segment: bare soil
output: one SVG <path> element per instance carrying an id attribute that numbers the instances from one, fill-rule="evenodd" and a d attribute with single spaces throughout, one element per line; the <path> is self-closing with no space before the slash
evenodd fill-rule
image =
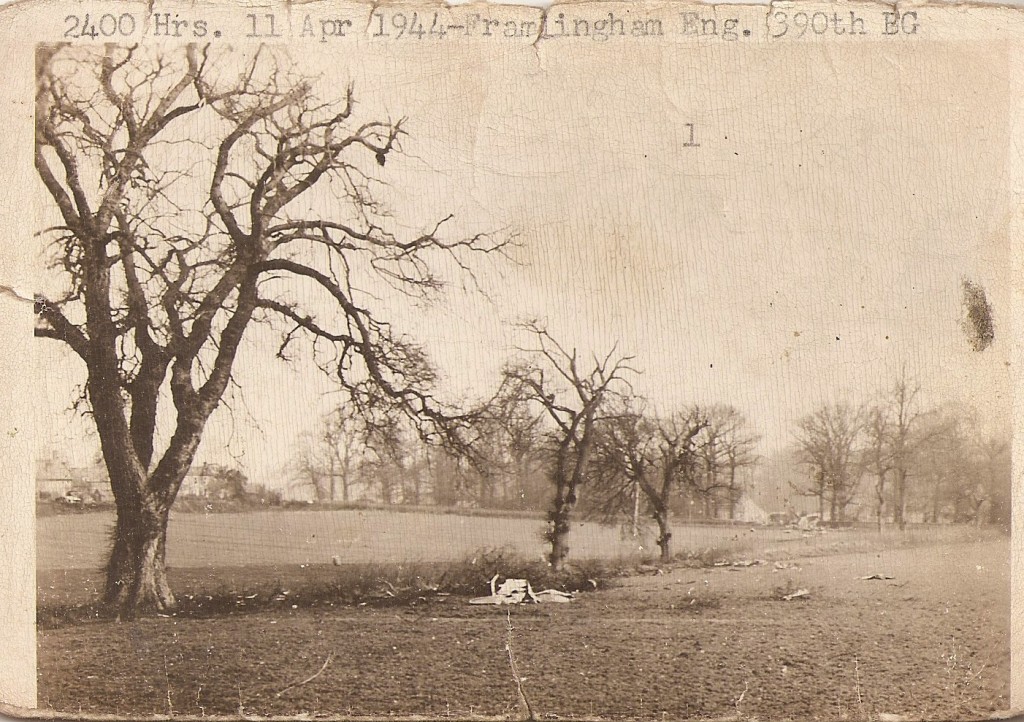
<path id="1" fill-rule="evenodd" d="M 210 619 L 149 618 L 129 623 L 91 622 L 39 632 L 40 705 L 61 711 L 145 715 L 425 715 L 431 717 L 524 716 L 527 702 L 537 718 L 692 719 L 696 718 L 864 720 L 886 713 L 917 719 L 977 718 L 1007 707 L 1009 690 L 1009 543 L 1001 538 L 983 541 L 789 558 L 798 569 L 775 570 L 771 562 L 749 567 L 667 568 L 664 573 L 633 577 L 564 605 L 546 604 L 506 608 L 469 606 L 463 597 L 431 597 L 412 607 L 289 608 Z M 41 579 L 50 596 L 59 595 L 60 577 L 51 574 Z M 525 699 L 518 695 L 506 646 L 512 649 Z M 801 588 L 810 594 L 783 602 L 782 597 Z M 863 580 L 859 577 L 877 573 L 894 579 Z"/>

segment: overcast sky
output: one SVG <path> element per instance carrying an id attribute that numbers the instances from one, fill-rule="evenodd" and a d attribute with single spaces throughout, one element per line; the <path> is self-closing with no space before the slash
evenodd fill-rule
<path id="1" fill-rule="evenodd" d="M 630 63 L 605 45 L 570 54 L 553 45 L 497 52 L 484 48 L 471 59 L 428 48 L 402 55 L 363 53 L 357 66 L 336 49 L 321 59 L 323 95 L 354 81 L 360 111 L 408 117 L 405 157 L 388 158 L 388 206 L 413 233 L 454 212 L 451 235 L 487 230 L 516 234 L 515 263 L 482 262 L 478 273 L 487 298 L 455 278 L 449 292 L 433 308 L 410 308 L 394 295 L 380 300 L 400 327 L 425 344 L 443 373 L 443 389 L 453 398 L 483 395 L 497 383 L 500 367 L 522 340 L 510 324 L 527 317 L 545 318 L 556 337 L 584 352 L 605 352 L 615 342 L 644 371 L 633 384 L 661 412 L 692 402 L 730 402 L 747 414 L 768 453 L 786 443 L 795 420 L 826 400 L 861 401 L 891 382 L 902 365 L 922 382 L 928 401 L 963 400 L 999 416 L 1008 413 L 1009 254 L 1006 149 L 1010 118 L 987 103 L 974 103 L 973 77 L 988 71 L 982 56 L 975 67 L 941 67 L 948 57 L 880 54 L 870 43 L 815 55 L 804 45 L 769 49 L 636 50 Z M 293 367 L 274 360 L 270 337 L 255 332 L 239 363 L 233 412 L 217 411 L 200 450 L 201 459 L 238 463 L 255 482 L 274 484 L 300 436 L 338 399 L 329 382 L 300 360 Z M 64 410 L 83 370 L 51 341 L 38 341 L 38 360 L 46 393 L 39 409 L 40 454 L 52 446 L 79 463 L 96 451 L 83 422 Z M 965 278 L 985 287 L 995 310 L 996 343 L 982 354 L 971 351 L 962 331 L 961 284 Z M 693 122 L 700 148 L 685 147 Z M 839 77 L 828 71 L 833 63 L 850 69 Z"/>

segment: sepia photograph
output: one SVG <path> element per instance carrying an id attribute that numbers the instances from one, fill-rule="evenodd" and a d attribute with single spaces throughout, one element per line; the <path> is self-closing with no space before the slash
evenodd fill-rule
<path id="1" fill-rule="evenodd" d="M 872 5 L 715 7 L 590 2 L 549 7 L 297 4 L 218 14 L 199 5 L 71 7 L 33 45 L 32 170 L 19 229 L 34 263 L 32 371 L 11 383 L 30 387 L 33 460 L 37 709 L 74 718 L 760 720 L 990 720 L 1011 710 L 1011 575 L 1015 218 L 1022 198 L 1011 147 L 1020 134 L 1013 43 L 949 35 L 950 15 Z"/>

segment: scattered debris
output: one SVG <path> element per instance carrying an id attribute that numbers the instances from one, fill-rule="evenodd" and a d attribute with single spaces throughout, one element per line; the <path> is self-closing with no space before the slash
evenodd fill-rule
<path id="1" fill-rule="evenodd" d="M 564 603 L 571 602 L 574 598 L 573 594 L 553 589 L 548 589 L 538 592 L 534 592 L 528 580 L 507 578 L 500 585 L 496 585 L 499 575 L 495 574 L 490 581 L 491 592 L 489 596 L 473 598 L 468 603 L 476 605 L 490 605 L 519 604 L 528 600 L 535 603 L 548 602 Z"/>
<path id="2" fill-rule="evenodd" d="M 877 573 L 859 577 L 860 580 L 891 580 L 895 578 L 894 576 L 885 574 Z"/>
<path id="3" fill-rule="evenodd" d="M 908 722 L 911 718 L 905 715 L 886 713 L 878 713 L 879 722 Z"/>
<path id="4" fill-rule="evenodd" d="M 571 593 L 553 589 L 548 589 L 535 593 L 534 598 L 539 602 L 546 602 L 567 603 L 573 601 L 574 597 Z"/>
<path id="5" fill-rule="evenodd" d="M 773 572 L 783 571 L 787 570 L 794 571 L 800 571 L 803 569 L 796 564 L 791 562 L 784 562 L 776 561 L 773 565 Z"/>
<path id="6" fill-rule="evenodd" d="M 796 525 L 800 531 L 818 530 L 821 519 L 820 514 L 804 514 L 798 519 Z"/>
<path id="7" fill-rule="evenodd" d="M 764 564 L 764 560 L 758 559 L 742 559 L 744 560 L 725 561 L 715 562 L 713 566 L 718 567 L 730 567 L 729 571 L 737 570 L 735 568 L 743 568 L 755 566 L 759 566 Z"/>
<path id="8" fill-rule="evenodd" d="M 780 598 L 785 601 L 790 601 L 794 599 L 808 597 L 810 594 L 810 590 L 805 588 L 797 589 L 797 590 L 790 594 L 785 595 Z"/>
<path id="9" fill-rule="evenodd" d="M 637 567 L 637 572 L 643 574 L 660 575 L 665 574 L 661 568 L 649 565 L 642 564 Z"/>

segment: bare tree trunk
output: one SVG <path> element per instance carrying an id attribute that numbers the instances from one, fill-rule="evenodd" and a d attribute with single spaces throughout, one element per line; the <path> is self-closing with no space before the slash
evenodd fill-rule
<path id="1" fill-rule="evenodd" d="M 346 446 L 342 462 L 342 501 L 347 505 L 350 501 L 350 486 L 351 482 L 350 475 L 352 471 L 351 450 Z"/>
<path id="2" fill-rule="evenodd" d="M 736 486 L 736 463 L 730 463 L 729 474 L 728 499 L 728 515 L 730 520 L 735 520 L 735 513 L 737 504 L 739 497 Z"/>
<path id="3" fill-rule="evenodd" d="M 631 523 L 631 534 L 634 539 L 639 536 L 639 521 L 640 499 L 640 489 L 639 484 L 634 482 L 633 487 L 633 505 Z"/>
<path id="4" fill-rule="evenodd" d="M 884 501 L 884 483 L 880 477 L 875 486 L 876 498 L 876 517 L 877 531 L 881 534 L 883 527 Z"/>
<path id="5" fill-rule="evenodd" d="M 897 471 L 895 482 L 894 493 L 894 507 L 893 511 L 894 521 L 898 526 L 901 531 L 906 529 L 905 510 L 906 488 L 906 472 L 901 469 Z"/>
<path id="6" fill-rule="evenodd" d="M 479 491 L 479 507 L 484 508 L 493 508 L 495 495 L 494 493 L 493 480 L 485 475 L 481 475 L 479 481 L 480 490 Z"/>
<path id="7" fill-rule="evenodd" d="M 564 562 L 569 552 L 568 537 L 570 529 L 570 517 L 572 506 L 562 499 L 556 498 L 555 504 L 549 516 L 549 525 L 548 536 L 551 543 L 551 549 L 548 560 L 554 570 L 558 571 L 562 569 Z"/>
<path id="8" fill-rule="evenodd" d="M 420 505 L 420 476 L 416 473 L 414 468 L 412 480 L 402 484 L 404 488 L 401 495 L 401 500 L 403 504 L 409 504 L 411 501 L 415 507 Z M 406 491 L 410 492 L 407 496 Z"/>
<path id="9" fill-rule="evenodd" d="M 657 540 L 660 550 L 660 557 L 662 561 L 668 561 L 671 557 L 671 539 L 672 535 L 669 522 L 667 509 L 662 509 L 654 512 L 654 517 L 657 523 L 659 531 L 659 536 Z"/>
<path id="10" fill-rule="evenodd" d="M 137 503 L 119 502 L 111 552 L 107 565 L 103 602 L 121 618 L 132 618 L 137 613 L 170 611 L 176 607 L 176 601 L 167 580 L 165 559 L 167 526 L 169 506 L 158 502 L 141 501 Z"/>
<path id="11" fill-rule="evenodd" d="M 570 530 L 570 520 L 572 512 L 577 503 L 576 485 L 571 475 L 568 480 L 557 483 L 556 492 L 548 518 L 550 527 L 547 533 L 548 539 L 551 543 L 551 551 L 549 557 L 549 561 L 555 572 L 561 569 L 569 552 L 568 537 Z M 559 464 L 555 472 L 561 479 L 565 479 L 564 464 Z M 584 455 L 583 464 L 586 459 Z"/>

